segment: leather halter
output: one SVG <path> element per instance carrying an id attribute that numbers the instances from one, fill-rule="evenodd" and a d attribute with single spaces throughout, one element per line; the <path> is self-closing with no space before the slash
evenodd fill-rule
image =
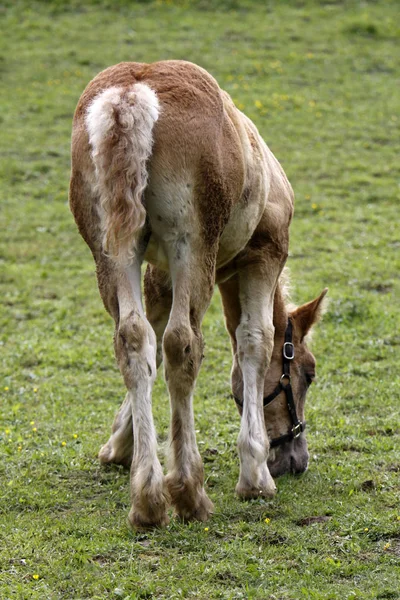
<path id="1" fill-rule="evenodd" d="M 306 423 L 298 419 L 291 385 L 290 364 L 294 357 L 294 346 L 292 340 L 293 325 L 289 318 L 285 334 L 285 340 L 282 351 L 283 357 L 283 373 L 277 386 L 274 391 L 263 399 L 263 406 L 265 407 L 271 403 L 282 391 L 285 393 L 288 411 L 292 422 L 292 426 L 288 433 L 278 437 L 270 441 L 270 448 L 274 448 L 299 437 L 306 427 Z M 243 402 L 235 396 L 233 396 L 236 403 L 239 407 L 243 407 Z"/>

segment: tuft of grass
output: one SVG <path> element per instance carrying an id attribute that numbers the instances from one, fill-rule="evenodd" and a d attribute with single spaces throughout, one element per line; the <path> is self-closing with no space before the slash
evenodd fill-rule
<path id="1" fill-rule="evenodd" d="M 398 216 L 399 97 L 397 91 L 398 1 L 360 2 L 297 0 L 265 4 L 249 0 L 109 2 L 105 0 L 34 2 L 5 0 L 0 24 L 1 120 L 0 357 L 1 378 L 0 395 L 0 597 L 40 600 L 125 598 L 270 599 L 354 599 L 399 598 L 399 484 L 400 382 L 398 373 L 400 272 Z M 236 445 L 239 423 L 229 387 L 231 356 L 217 292 L 205 319 L 206 355 L 195 394 L 196 429 L 200 451 L 205 463 L 206 486 L 217 510 L 210 522 L 184 525 L 173 519 L 167 529 L 138 534 L 129 530 L 126 519 L 129 508 L 128 473 L 119 467 L 100 468 L 96 456 L 125 392 L 112 351 L 113 325 L 99 300 L 92 257 L 77 231 L 67 205 L 70 133 L 73 110 L 87 82 L 105 67 L 123 60 L 149 61 L 181 57 L 207 68 L 253 121 L 282 164 L 296 192 L 296 211 L 291 230 L 290 258 L 295 301 L 306 302 L 329 285 L 330 308 L 313 339 L 318 379 L 307 400 L 308 439 L 311 455 L 310 470 L 300 478 L 279 478 L 277 497 L 270 501 L 239 502 L 233 492 L 238 473 Z M 154 391 L 154 411 L 161 448 L 166 443 L 169 417 L 167 394 L 160 372 Z"/>
<path id="2" fill-rule="evenodd" d="M 347 34 L 358 36 L 375 37 L 378 35 L 379 31 L 378 27 L 375 24 L 366 22 L 355 22 L 345 27 L 344 30 Z"/>

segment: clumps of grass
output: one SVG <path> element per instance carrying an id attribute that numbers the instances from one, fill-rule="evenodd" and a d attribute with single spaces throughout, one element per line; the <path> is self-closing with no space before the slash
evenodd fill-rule
<path id="1" fill-rule="evenodd" d="M 340 299 L 331 302 L 329 313 L 325 316 L 325 321 L 337 324 L 344 324 L 353 325 L 357 322 L 364 322 L 370 318 L 370 312 L 367 300 L 359 298 L 353 297 L 354 298 Z"/>
<path id="2" fill-rule="evenodd" d="M 379 36 L 379 32 L 378 28 L 374 23 L 368 22 L 357 21 L 352 23 L 348 25 L 344 28 L 344 32 L 349 35 L 364 37 L 371 37 L 371 38 Z"/>

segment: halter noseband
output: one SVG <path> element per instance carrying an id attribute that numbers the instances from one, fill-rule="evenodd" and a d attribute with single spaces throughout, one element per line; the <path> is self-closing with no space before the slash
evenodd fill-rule
<path id="1" fill-rule="evenodd" d="M 306 423 L 298 419 L 291 386 L 290 363 L 294 358 L 294 346 L 292 340 L 292 332 L 293 328 L 291 320 L 289 318 L 285 334 L 285 340 L 282 351 L 283 357 L 283 373 L 277 386 L 274 391 L 263 399 L 263 406 L 265 407 L 271 403 L 283 390 L 286 397 L 287 406 L 292 422 L 292 427 L 287 434 L 285 434 L 270 441 L 270 448 L 274 448 L 299 437 L 306 427 Z M 236 403 L 239 407 L 243 407 L 243 402 L 235 396 L 233 396 Z"/>

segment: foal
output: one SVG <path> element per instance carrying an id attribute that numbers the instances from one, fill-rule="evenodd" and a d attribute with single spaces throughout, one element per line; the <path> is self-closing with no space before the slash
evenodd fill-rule
<path id="1" fill-rule="evenodd" d="M 293 362 L 291 391 L 297 411 L 302 419 L 306 385 L 314 376 L 314 360 L 304 343 L 304 336 L 318 316 L 323 295 L 289 315 L 278 282 L 288 254 L 288 230 L 293 211 L 293 191 L 280 165 L 261 138 L 254 124 L 236 108 L 230 98 L 204 69 L 184 61 L 165 61 L 151 64 L 123 63 L 104 70 L 88 85 L 78 104 L 73 123 L 70 203 L 78 228 L 91 250 L 96 263 L 99 290 L 105 306 L 115 321 L 115 352 L 128 392 L 114 423 L 112 435 L 99 454 L 101 462 L 116 462 L 131 466 L 131 524 L 140 527 L 165 524 L 170 501 L 181 518 L 206 520 L 214 508 L 203 487 L 203 467 L 196 443 L 192 397 L 203 354 L 201 324 L 216 283 L 220 286 L 228 330 L 232 339 L 234 358 L 232 384 L 242 415 L 238 444 L 241 469 L 236 491 L 241 497 L 272 496 L 276 489 L 267 462 L 270 436 L 281 435 L 290 425 L 282 386 L 273 405 L 263 410 L 263 396 L 274 389 L 282 374 L 282 351 L 289 316 L 293 346 L 298 358 Z M 152 415 L 152 387 L 159 362 L 163 359 L 171 406 L 169 473 L 165 478 L 157 454 L 157 441 Z M 308 456 L 302 429 L 298 429 L 281 449 L 288 465 L 282 470 L 305 470 Z M 141 265 L 145 259 L 149 264 L 144 281 L 146 313 L 141 302 Z M 278 475 L 283 461 L 277 453 L 274 471 Z M 296 465 L 300 448 L 303 459 Z"/>

